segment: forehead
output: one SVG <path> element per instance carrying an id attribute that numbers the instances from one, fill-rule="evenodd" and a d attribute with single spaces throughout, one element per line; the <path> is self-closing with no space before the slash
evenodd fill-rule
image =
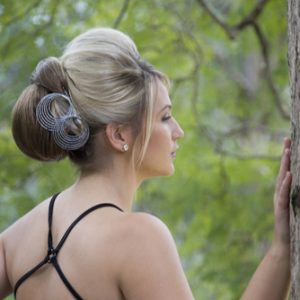
<path id="1" fill-rule="evenodd" d="M 169 97 L 168 89 L 167 88 L 163 83 L 159 81 L 157 85 L 157 94 L 155 106 L 155 111 L 161 111 L 164 107 L 169 106 L 171 106 L 171 101 Z"/>

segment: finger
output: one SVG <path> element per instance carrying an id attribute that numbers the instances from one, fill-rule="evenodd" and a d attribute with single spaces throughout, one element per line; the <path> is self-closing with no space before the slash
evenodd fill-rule
<path id="1" fill-rule="evenodd" d="M 288 148 L 288 150 L 291 146 L 291 139 L 289 137 L 285 137 L 284 140 L 284 148 Z"/>
<path id="2" fill-rule="evenodd" d="M 276 191 L 277 193 L 286 175 L 287 171 L 291 170 L 290 169 L 290 151 L 288 148 L 284 148 L 283 155 L 282 153 L 280 168 L 278 177 L 276 185 Z"/>
<path id="3" fill-rule="evenodd" d="M 280 188 L 278 200 L 277 206 L 278 204 L 278 208 L 282 209 L 286 209 L 288 207 L 289 199 L 290 188 L 292 179 L 292 175 L 291 172 L 286 172 L 286 174 L 283 180 L 282 184 Z"/>

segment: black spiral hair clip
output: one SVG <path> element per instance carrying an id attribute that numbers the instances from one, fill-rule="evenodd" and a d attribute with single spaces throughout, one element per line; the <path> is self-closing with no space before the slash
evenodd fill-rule
<path id="1" fill-rule="evenodd" d="M 37 120 L 42 127 L 52 133 L 55 143 L 61 148 L 68 151 L 77 150 L 85 145 L 89 137 L 89 129 L 88 125 L 78 114 L 69 96 L 62 93 L 50 93 L 43 97 L 38 104 L 36 108 L 36 116 Z M 55 109 L 54 102 L 58 103 L 57 107 L 63 107 L 62 113 L 55 113 Z M 62 101 L 66 102 L 63 105 Z"/>

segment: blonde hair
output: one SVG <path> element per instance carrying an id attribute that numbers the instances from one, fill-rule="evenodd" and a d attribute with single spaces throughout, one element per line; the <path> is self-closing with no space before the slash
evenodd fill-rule
<path id="1" fill-rule="evenodd" d="M 133 149 L 133 159 L 135 164 L 139 165 L 143 158 L 151 135 L 153 108 L 155 103 L 158 80 L 168 85 L 168 80 L 163 74 L 141 59 L 134 42 L 125 34 L 117 30 L 106 28 L 96 28 L 88 31 L 78 36 L 69 43 L 60 59 L 52 57 L 40 62 L 33 73 L 31 83 L 23 92 L 19 98 L 14 108 L 12 125 L 13 135 L 18 146 L 24 153 L 33 158 L 44 161 L 58 160 L 67 156 L 80 167 L 81 171 L 91 171 L 100 167 L 99 163 L 95 164 L 95 152 L 100 153 L 102 147 L 103 155 L 107 154 L 103 136 L 101 140 L 95 138 L 96 134 L 108 124 L 113 123 L 133 127 L 136 137 Z M 71 151 L 67 151 L 57 146 L 51 133 L 40 126 L 36 119 L 36 107 L 43 96 L 55 92 L 68 93 L 71 97 L 75 107 L 83 120 L 88 124 L 90 132 L 90 138 L 82 148 Z M 56 111 L 65 111 L 56 107 Z M 100 162 L 104 164 L 105 158 Z"/>

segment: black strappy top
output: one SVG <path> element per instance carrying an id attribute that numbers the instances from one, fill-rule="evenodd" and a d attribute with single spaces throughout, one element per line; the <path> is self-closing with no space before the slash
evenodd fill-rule
<path id="1" fill-rule="evenodd" d="M 85 211 L 74 220 L 68 228 L 61 239 L 56 247 L 53 246 L 52 233 L 52 226 L 53 212 L 54 204 L 58 194 L 56 194 L 51 198 L 49 206 L 48 215 L 48 227 L 49 225 L 48 234 L 48 249 L 47 254 L 43 260 L 30 270 L 23 275 L 17 282 L 14 289 L 14 295 L 16 298 L 17 291 L 21 284 L 33 274 L 43 266 L 47 264 L 52 264 L 56 270 L 59 276 L 69 291 L 74 297 L 74 298 L 79 300 L 83 299 L 73 287 L 64 274 L 58 263 L 57 258 L 58 254 L 64 243 L 74 227 L 76 226 L 78 222 L 90 213 L 97 209 L 105 207 L 112 207 L 117 209 L 123 212 L 123 210 L 117 206 L 111 203 L 102 203 L 91 207 Z"/>

